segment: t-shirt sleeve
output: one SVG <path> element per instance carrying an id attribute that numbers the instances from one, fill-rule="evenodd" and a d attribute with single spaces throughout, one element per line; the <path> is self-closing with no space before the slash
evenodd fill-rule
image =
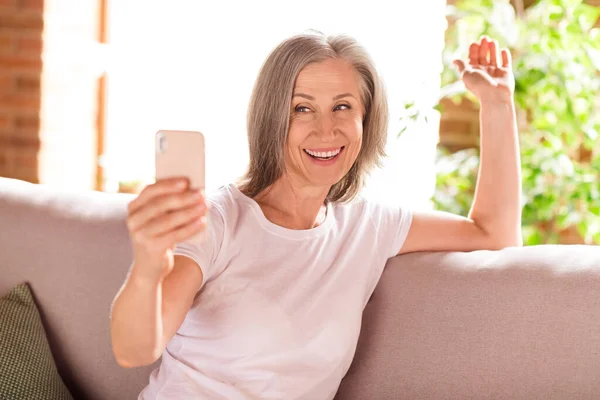
<path id="1" fill-rule="evenodd" d="M 178 243 L 173 250 L 174 255 L 186 256 L 194 260 L 201 270 L 203 275 L 203 282 L 199 289 L 201 289 L 207 281 L 211 279 L 215 273 L 216 267 L 216 262 L 224 240 L 225 227 L 223 213 L 217 204 L 211 204 L 207 216 L 207 224 L 204 234 L 197 235 L 186 241 Z"/>
<path id="2" fill-rule="evenodd" d="M 386 205 L 378 203 L 368 203 L 368 212 L 362 217 L 368 219 L 370 226 L 365 233 L 370 236 L 365 238 L 365 242 L 373 245 L 375 250 L 373 267 L 369 269 L 369 277 L 366 281 L 367 284 L 364 301 L 365 306 L 376 287 L 381 277 L 388 260 L 399 253 L 408 235 L 412 221 L 412 214 L 411 210 L 400 206 L 390 205 Z"/>
<path id="3" fill-rule="evenodd" d="M 383 237 L 387 238 L 386 242 L 390 245 L 387 251 L 387 258 L 395 257 L 401 249 L 407 237 L 412 221 L 412 211 L 406 208 L 391 206 L 382 206 L 381 210 L 380 229 L 383 234 Z"/>

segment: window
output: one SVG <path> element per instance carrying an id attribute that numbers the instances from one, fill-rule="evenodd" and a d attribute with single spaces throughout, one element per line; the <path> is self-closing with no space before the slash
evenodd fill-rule
<path id="1" fill-rule="evenodd" d="M 109 9 L 109 37 L 111 60 L 108 72 L 108 98 L 106 152 L 103 159 L 109 191 L 119 181 L 153 179 L 153 136 L 158 129 L 190 129 L 203 131 L 207 144 L 207 189 L 214 189 L 239 177 L 245 170 L 248 159 L 245 126 L 246 108 L 257 73 L 267 55 L 280 41 L 293 34 L 310 29 L 317 29 L 327 34 L 346 33 L 358 39 L 369 51 L 382 75 L 388 91 L 390 110 L 389 158 L 384 169 L 372 175 L 365 195 L 422 206 L 432 194 L 435 181 L 434 158 L 438 127 L 435 123 L 407 132 L 400 140 L 396 139 L 403 102 L 418 96 L 436 96 L 440 87 L 441 57 L 446 26 L 444 1 L 410 2 L 359 1 L 327 2 L 312 0 L 297 2 L 266 1 L 240 2 L 234 6 L 229 2 L 203 2 L 182 0 L 154 2 L 131 0 L 126 2 L 111 1 Z"/>

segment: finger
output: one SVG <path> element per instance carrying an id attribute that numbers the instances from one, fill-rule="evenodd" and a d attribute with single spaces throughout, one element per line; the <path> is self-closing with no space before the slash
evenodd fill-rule
<path id="1" fill-rule="evenodd" d="M 185 208 L 192 205 L 201 205 L 206 206 L 204 197 L 200 191 L 189 191 L 182 193 L 165 195 L 154 199 L 150 202 L 146 203 L 145 206 L 140 208 L 134 213 L 129 216 L 127 222 L 129 230 L 133 232 L 140 229 L 152 220 L 164 214 L 177 210 Z"/>
<path id="2" fill-rule="evenodd" d="M 457 69 L 460 74 L 462 74 L 465 69 L 465 64 L 463 60 L 457 59 L 458 60 L 454 60 L 453 63 Z"/>
<path id="3" fill-rule="evenodd" d="M 499 48 L 497 40 L 492 40 L 489 44 L 489 56 L 490 60 L 489 62 L 491 66 L 495 67 L 499 67 L 498 62 L 497 64 L 498 56 L 498 50 Z"/>
<path id="4" fill-rule="evenodd" d="M 502 66 L 503 68 L 507 68 L 511 67 L 512 63 L 511 55 L 508 49 L 504 48 L 501 50 L 502 62 Z"/>
<path id="5" fill-rule="evenodd" d="M 479 44 L 475 42 L 470 45 L 469 50 L 469 64 L 471 65 L 475 65 L 479 64 Z"/>
<path id="6" fill-rule="evenodd" d="M 171 178 L 158 181 L 156 183 L 146 186 L 138 196 L 128 204 L 128 210 L 130 214 L 134 213 L 154 198 L 164 195 L 181 192 L 187 189 L 188 185 L 187 179 L 177 178 Z"/>
<path id="7" fill-rule="evenodd" d="M 166 246 L 170 247 L 176 244 L 186 240 L 199 233 L 206 229 L 206 217 L 196 218 L 195 220 L 180 228 L 165 234 L 159 237 L 159 240 Z"/>
<path id="8" fill-rule="evenodd" d="M 152 237 L 156 237 L 161 236 L 172 231 L 180 228 L 206 215 L 207 209 L 202 205 L 196 205 L 168 214 L 164 215 L 152 221 L 142 228 L 145 236 Z"/>
<path id="9" fill-rule="evenodd" d="M 202 205 L 206 207 L 205 199 L 200 191 L 188 191 L 180 194 L 168 194 L 154 199 L 150 202 L 146 203 L 144 207 L 139 208 L 134 214 L 130 214 L 127 220 L 128 229 L 133 232 L 143 228 L 148 223 L 154 219 L 168 213 L 185 208 L 192 205 Z"/>
<path id="10" fill-rule="evenodd" d="M 489 63 L 488 59 L 489 49 L 489 43 L 485 37 L 482 37 L 480 42 L 478 60 L 480 65 L 488 65 Z"/>
<path id="11" fill-rule="evenodd" d="M 157 197 L 179 192 L 184 192 L 189 186 L 188 180 L 184 178 L 170 178 L 159 180 L 152 184 L 145 187 L 140 194 L 138 199 L 133 202 L 131 212 L 135 212 L 135 210 L 143 206 Z"/>

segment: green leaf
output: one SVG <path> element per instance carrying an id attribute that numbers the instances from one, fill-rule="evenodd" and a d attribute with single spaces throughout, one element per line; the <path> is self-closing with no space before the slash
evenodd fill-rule
<path id="1" fill-rule="evenodd" d="M 442 80 L 444 84 L 440 97 L 459 103 L 466 99 L 475 100 L 471 93 L 456 89 L 461 85 L 456 72 L 449 62 L 468 53 L 468 44 L 483 34 L 488 34 L 509 45 L 513 54 L 515 81 L 515 103 L 522 118 L 519 123 L 522 164 L 523 196 L 523 231 L 526 244 L 550 243 L 560 241 L 557 229 L 577 227 L 585 241 L 600 240 L 600 150 L 598 146 L 600 127 L 600 116 L 596 116 L 600 79 L 600 31 L 592 26 L 600 14 L 600 8 L 588 6 L 580 0 L 540 0 L 526 11 L 522 19 L 514 20 L 514 11 L 507 0 L 497 1 L 462 0 L 450 9 L 457 22 L 448 28 Z M 440 152 L 437 159 L 439 172 L 437 180 L 438 185 L 433 201 L 436 207 L 463 215 L 468 213 L 473 196 L 479 159 L 477 152 L 462 151 L 455 154 Z M 578 159 L 583 149 L 593 152 L 590 161 Z M 427 113 L 407 112 L 406 121 L 418 118 Z"/>
<path id="2" fill-rule="evenodd" d="M 593 6 L 584 4 L 580 4 L 576 9 L 576 13 L 579 25 L 583 31 L 589 31 L 594 25 L 598 19 L 600 15 L 600 10 L 597 6 Z"/>

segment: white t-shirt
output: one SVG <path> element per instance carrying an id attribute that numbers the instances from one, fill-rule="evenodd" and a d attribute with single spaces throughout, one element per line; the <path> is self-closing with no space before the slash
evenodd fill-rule
<path id="1" fill-rule="evenodd" d="M 207 200 L 212 204 L 205 242 L 191 241 L 177 245 L 175 253 L 193 258 L 203 271 L 204 283 L 182 325 L 163 353 L 161 365 L 150 375 L 150 382 L 138 399 L 227 399 L 302 399 L 311 400 L 332 399 L 352 361 L 360 331 L 362 312 L 378 281 L 388 259 L 398 253 L 407 235 L 411 222 L 411 213 L 399 207 L 388 207 L 359 199 L 347 204 L 329 204 L 324 222 L 317 227 L 306 230 L 292 230 L 274 224 L 267 220 L 257 203 L 243 194 L 233 184 L 222 188 Z"/>

